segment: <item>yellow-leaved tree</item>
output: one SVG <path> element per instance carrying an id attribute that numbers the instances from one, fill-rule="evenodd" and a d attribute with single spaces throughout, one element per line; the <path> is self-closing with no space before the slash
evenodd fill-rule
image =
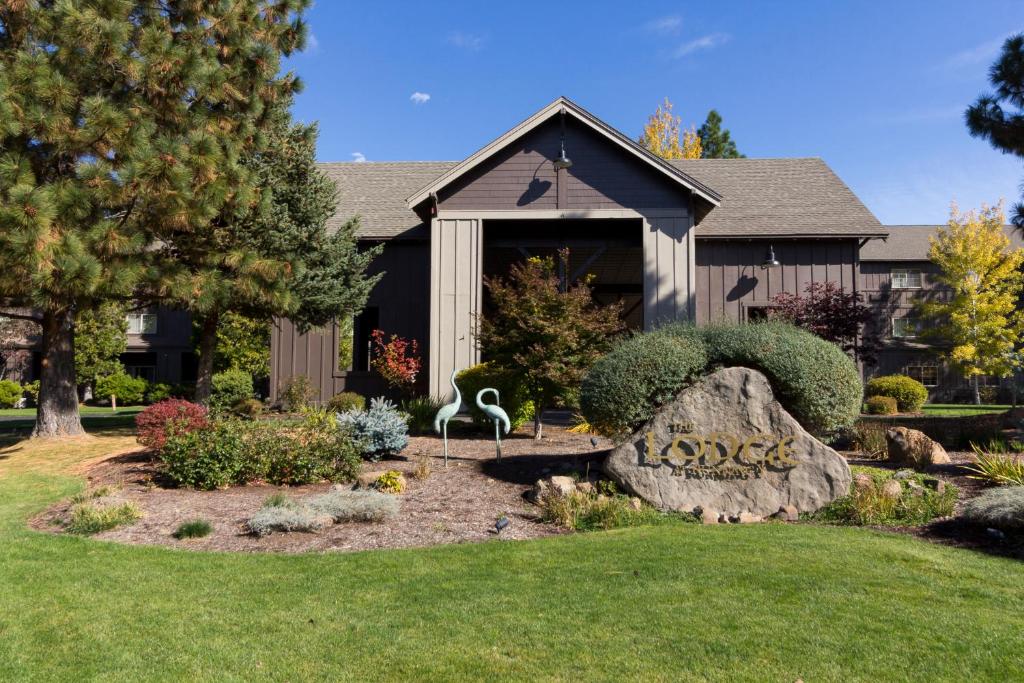
<path id="1" fill-rule="evenodd" d="M 1002 205 L 961 213 L 954 203 L 948 225 L 931 239 L 929 259 L 941 269 L 936 281 L 952 290 L 947 299 L 919 303 L 919 312 L 928 322 L 922 335 L 944 342 L 949 360 L 973 385 L 975 403 L 980 403 L 979 378 L 983 375 L 1005 377 L 1011 374 L 1019 363 L 1017 351 L 1024 329 L 1024 319 L 1017 307 L 1024 283 L 1021 266 L 1024 261 L 1024 249 L 1013 248 L 1005 230 Z"/>
<path id="2" fill-rule="evenodd" d="M 663 103 L 649 118 L 637 142 L 653 153 L 665 159 L 700 159 L 702 154 L 701 140 L 694 127 L 681 131 L 681 118 L 672 114 L 673 105 L 666 96 Z"/>

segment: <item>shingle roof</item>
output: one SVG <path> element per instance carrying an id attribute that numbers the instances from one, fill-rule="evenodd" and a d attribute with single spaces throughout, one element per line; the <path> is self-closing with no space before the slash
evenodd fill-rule
<path id="1" fill-rule="evenodd" d="M 673 164 L 714 189 L 723 196 L 722 203 L 699 222 L 695 232 L 696 237 L 777 236 L 853 236 L 884 235 L 885 231 L 877 219 L 824 161 L 818 158 L 776 158 L 772 159 L 718 159 L 674 160 Z"/>
<path id="2" fill-rule="evenodd" d="M 889 236 L 884 240 L 871 240 L 860 250 L 860 260 L 865 261 L 927 261 L 930 247 L 930 237 L 946 225 L 888 225 Z M 1004 228 L 1014 247 L 1024 249 L 1024 242 L 1018 230 L 1009 225 Z"/>
<path id="3" fill-rule="evenodd" d="M 673 165 L 723 196 L 721 205 L 711 210 L 697 226 L 696 237 L 718 237 L 853 236 L 884 235 L 886 231 L 874 216 L 822 160 L 815 158 L 780 159 L 676 160 Z M 342 162 L 321 164 L 321 168 L 338 184 L 340 209 L 328 226 L 334 228 L 357 213 L 362 219 L 360 236 L 369 239 L 427 237 L 426 227 L 406 204 L 406 198 L 459 162 Z"/>

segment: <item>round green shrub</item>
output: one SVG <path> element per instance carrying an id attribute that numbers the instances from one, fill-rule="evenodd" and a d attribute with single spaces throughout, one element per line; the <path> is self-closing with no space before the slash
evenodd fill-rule
<path id="1" fill-rule="evenodd" d="M 31 406 L 38 406 L 38 402 L 40 387 L 40 380 L 35 380 L 35 381 L 27 383 L 23 386 L 24 394 L 25 397 Z"/>
<path id="2" fill-rule="evenodd" d="M 500 405 L 508 414 L 513 431 L 534 418 L 534 405 L 523 386 L 513 374 L 495 368 L 489 363 L 481 363 L 461 371 L 456 378 L 456 383 L 462 394 L 463 404 L 468 407 L 473 422 L 479 427 L 493 429 L 493 421 L 476 406 L 476 396 L 479 391 L 488 387 L 498 389 L 500 398 Z M 485 402 L 493 402 L 493 395 L 487 395 Z"/>
<path id="3" fill-rule="evenodd" d="M 346 391 L 336 394 L 327 402 L 326 407 L 329 412 L 334 413 L 342 413 L 355 410 L 360 411 L 365 410 L 366 406 L 366 402 L 364 397 L 358 393 Z"/>
<path id="4" fill-rule="evenodd" d="M 109 401 L 115 396 L 119 406 L 129 406 L 142 404 L 149 385 L 145 379 L 132 377 L 123 372 L 97 378 L 94 389 L 94 398 L 100 401 Z"/>
<path id="5" fill-rule="evenodd" d="M 172 388 L 170 384 L 156 382 L 149 385 L 145 397 L 145 401 L 150 404 L 154 404 L 172 398 Z"/>
<path id="6" fill-rule="evenodd" d="M 900 412 L 918 412 L 928 399 L 928 390 L 923 384 L 905 375 L 896 374 L 873 378 L 867 382 L 865 392 L 868 397 L 882 396 L 894 398 Z"/>
<path id="7" fill-rule="evenodd" d="M 966 502 L 961 513 L 961 517 L 970 523 L 999 529 L 1012 530 L 1024 530 L 1024 486 L 1001 486 L 990 490 Z"/>
<path id="8" fill-rule="evenodd" d="M 674 326 L 657 333 L 639 334 L 618 342 L 610 352 L 597 361 L 582 381 L 580 405 L 582 414 L 595 430 L 605 435 L 612 436 L 630 431 L 649 419 L 658 407 L 674 398 L 680 389 L 702 373 L 706 367 L 708 358 L 704 343 L 692 327 Z"/>
<path id="9" fill-rule="evenodd" d="M 838 346 L 790 324 L 779 322 L 760 322 L 751 324 L 721 324 L 700 328 L 712 364 L 719 366 L 742 366 L 759 370 L 768 378 L 779 401 L 808 431 L 818 434 L 832 433 L 852 425 L 860 413 L 863 392 L 860 374 L 854 361 Z"/>
<path id="10" fill-rule="evenodd" d="M 235 369 L 229 369 L 213 375 L 210 403 L 211 408 L 218 411 L 226 411 L 241 401 L 252 398 L 254 393 L 252 376 L 243 370 Z"/>
<path id="11" fill-rule="evenodd" d="M 865 402 L 865 412 L 870 415 L 893 415 L 897 413 L 897 403 L 895 399 L 887 396 L 871 396 Z"/>
<path id="12" fill-rule="evenodd" d="M 23 396 L 24 390 L 21 385 L 16 382 L 9 380 L 0 380 L 0 408 L 14 408 Z"/>
<path id="13" fill-rule="evenodd" d="M 237 416 L 250 419 L 254 419 L 263 413 L 265 407 L 263 403 L 257 399 L 253 398 L 247 398 L 239 401 L 232 405 L 231 409 L 231 413 Z"/>

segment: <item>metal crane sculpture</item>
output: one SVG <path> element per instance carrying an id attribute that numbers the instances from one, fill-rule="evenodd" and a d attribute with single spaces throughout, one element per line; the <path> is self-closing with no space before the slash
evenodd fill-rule
<path id="1" fill-rule="evenodd" d="M 435 417 L 433 426 L 436 433 L 443 434 L 444 446 L 444 455 L 445 467 L 447 467 L 448 461 L 447 425 L 449 420 L 461 409 L 461 394 L 455 382 L 457 372 L 454 368 L 449 379 L 455 395 L 454 401 L 443 406 L 437 413 Z"/>
<path id="2" fill-rule="evenodd" d="M 500 426 L 504 425 L 504 432 L 507 436 L 510 430 L 510 420 L 506 412 L 499 407 L 499 393 L 497 389 L 491 388 L 486 388 L 479 391 L 476 396 L 476 404 L 488 417 L 494 421 L 495 427 L 497 461 L 501 460 Z M 495 404 L 487 404 L 483 403 L 482 398 L 487 392 L 492 392 L 495 396 Z"/>

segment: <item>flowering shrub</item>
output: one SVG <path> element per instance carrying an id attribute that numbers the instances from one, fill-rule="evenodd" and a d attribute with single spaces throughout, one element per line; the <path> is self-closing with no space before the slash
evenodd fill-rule
<path id="1" fill-rule="evenodd" d="M 391 335 L 390 341 L 386 341 L 384 332 L 378 329 L 373 331 L 372 338 L 374 351 L 371 366 L 381 375 L 388 385 L 406 392 L 412 389 L 421 367 L 421 359 L 419 355 L 418 343 L 415 339 L 407 340 L 397 335 Z"/>
<path id="2" fill-rule="evenodd" d="M 374 462 L 382 457 L 395 455 L 408 445 L 408 428 L 405 418 L 395 405 L 383 398 L 372 399 L 369 409 L 365 411 L 351 411 L 339 414 L 336 419 L 339 427 L 350 432 L 353 438 L 363 444 L 363 457 Z"/>
<path id="3" fill-rule="evenodd" d="M 185 434 L 206 427 L 208 423 L 208 416 L 206 408 L 197 404 L 179 399 L 168 399 L 154 404 L 138 414 L 135 419 L 138 434 L 137 439 L 142 445 L 159 450 L 163 448 L 169 436 Z"/>

